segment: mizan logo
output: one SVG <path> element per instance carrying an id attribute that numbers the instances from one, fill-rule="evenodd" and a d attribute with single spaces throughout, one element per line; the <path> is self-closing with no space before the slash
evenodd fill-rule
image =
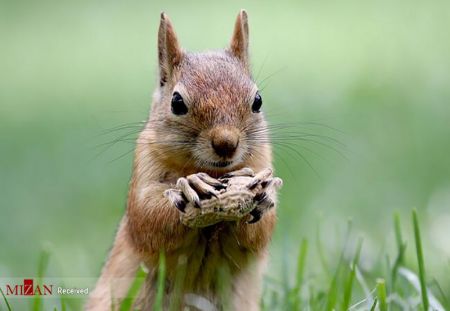
<path id="1" fill-rule="evenodd" d="M 37 295 L 41 296 L 52 295 L 53 291 L 53 285 L 49 285 L 45 284 L 41 285 L 35 284 L 33 279 L 24 279 L 23 284 L 19 284 L 15 285 L 6 284 L 6 295 L 8 296 L 12 295 L 17 296 L 32 296 Z"/>

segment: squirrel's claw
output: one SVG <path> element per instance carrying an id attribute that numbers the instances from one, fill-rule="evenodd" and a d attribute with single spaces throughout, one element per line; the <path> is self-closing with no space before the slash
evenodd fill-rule
<path id="1" fill-rule="evenodd" d="M 212 196 L 217 197 L 218 193 L 214 187 L 211 185 L 207 183 L 210 182 L 214 185 L 217 181 L 212 178 L 208 176 L 210 178 L 206 178 L 204 175 L 202 179 L 201 177 L 197 174 L 193 174 L 186 177 L 189 184 L 196 192 L 200 198 L 205 199 L 210 199 Z"/>
<path id="2" fill-rule="evenodd" d="M 182 177 L 177 180 L 176 189 L 170 189 L 165 191 L 164 194 L 174 206 L 184 213 L 186 206 L 190 203 L 197 208 L 201 208 L 201 200 L 213 197 L 217 198 L 219 193 L 216 189 L 226 187 L 219 181 L 211 177 L 205 173 L 199 173 L 187 176 L 186 178 Z"/>
<path id="3" fill-rule="evenodd" d="M 191 186 L 187 179 L 182 177 L 178 179 L 177 184 L 176 184 L 178 189 L 179 188 L 189 202 L 193 203 L 195 207 L 200 208 L 201 208 L 200 198 L 199 197 L 197 193 Z"/>
<path id="4" fill-rule="evenodd" d="M 247 222 L 249 224 L 253 224 L 257 222 L 261 219 L 262 215 L 262 211 L 261 211 L 256 208 L 250 212 L 250 215 L 252 215 L 252 219 Z"/>
<path id="5" fill-rule="evenodd" d="M 275 189 L 279 189 L 282 185 L 283 183 L 281 179 L 277 177 L 273 178 L 270 178 L 261 182 L 261 185 L 263 189 L 269 188 L 270 187 L 274 187 Z"/>
<path id="6" fill-rule="evenodd" d="M 256 194 L 253 200 L 254 203 L 256 207 L 252 210 L 249 214 L 253 216 L 251 220 L 248 221 L 249 224 L 252 224 L 258 222 L 261 218 L 265 212 L 266 212 L 275 206 L 275 204 L 268 194 L 266 192 L 263 192 Z"/>
<path id="7" fill-rule="evenodd" d="M 187 204 L 185 200 L 181 191 L 176 189 L 169 189 L 164 192 L 164 195 L 171 203 L 173 205 L 179 210 L 184 213 L 185 212 L 186 204 Z"/>
<path id="8" fill-rule="evenodd" d="M 251 177 L 255 176 L 255 175 L 254 171 L 250 168 L 246 167 L 239 170 L 227 173 L 222 176 L 219 180 L 225 180 L 233 177 L 242 176 L 247 176 Z"/>
<path id="9" fill-rule="evenodd" d="M 275 191 L 281 187 L 283 183 L 281 179 L 277 177 L 273 177 L 273 173 L 271 169 L 266 169 L 256 174 L 254 178 L 247 186 L 248 189 L 255 189 L 257 185 L 261 185 L 262 192 L 257 193 L 254 197 L 253 200 L 255 207 L 250 213 L 253 217 L 248 223 L 251 224 L 258 222 L 261 218 L 263 214 L 275 206 L 275 203 L 272 195 Z"/>
<path id="10" fill-rule="evenodd" d="M 255 188 L 258 184 L 260 184 L 265 181 L 270 181 L 268 180 L 272 179 L 273 173 L 272 169 L 268 168 L 267 168 L 256 174 L 253 179 L 247 186 L 247 188 L 251 190 Z"/>
<path id="11" fill-rule="evenodd" d="M 207 184 L 213 187 L 217 190 L 227 189 L 226 188 L 226 187 L 223 183 L 216 179 L 211 177 L 208 174 L 204 173 L 197 173 L 199 174 L 194 174 L 200 179 Z"/>

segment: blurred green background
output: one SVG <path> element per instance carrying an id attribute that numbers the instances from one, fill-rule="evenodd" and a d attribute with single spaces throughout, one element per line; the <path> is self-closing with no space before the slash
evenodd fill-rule
<path id="1" fill-rule="evenodd" d="M 362 267 L 369 270 L 393 248 L 392 213 L 399 210 L 407 237 L 411 237 L 410 210 L 416 206 L 421 217 L 426 263 L 430 278 L 435 277 L 450 291 L 450 55 L 450 2 L 443 0 L 427 1 L 311 1 L 110 1 L 0 1 L 0 276 L 31 276 L 35 274 L 40 251 L 43 247 L 52 250 L 48 274 L 54 277 L 96 277 L 111 245 L 116 226 L 124 212 L 132 158 L 133 143 L 120 142 L 105 150 L 104 144 L 128 132 L 104 133 L 115 126 L 146 119 L 156 78 L 156 37 L 160 11 L 166 11 L 173 21 L 181 43 L 188 50 L 225 48 L 230 38 L 235 17 L 242 6 L 249 12 L 253 72 L 262 90 L 267 117 L 272 124 L 295 124 L 293 131 L 313 134 L 313 141 L 292 141 L 290 147 L 276 146 L 276 170 L 286 183 L 280 193 L 279 224 L 273 240 L 269 273 L 275 277 L 295 262 L 300 238 L 305 237 L 314 242 L 318 230 L 330 263 L 341 246 L 348 219 L 353 223 L 352 238 L 363 236 Z M 320 272 L 321 268 L 314 250 L 307 269 Z M 413 241 L 409 238 L 407 253 L 411 266 L 415 267 Z"/>

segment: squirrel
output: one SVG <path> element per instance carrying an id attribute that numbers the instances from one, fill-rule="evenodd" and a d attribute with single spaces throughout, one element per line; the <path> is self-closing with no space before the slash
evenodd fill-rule
<path id="1" fill-rule="evenodd" d="M 223 50 L 193 53 L 181 49 L 171 21 L 165 13 L 161 13 L 158 36 L 159 84 L 154 93 L 149 119 L 138 137 L 128 195 L 127 208 L 118 228 L 114 243 L 100 277 L 85 306 L 86 310 L 116 310 L 127 293 L 140 266 L 144 264 L 150 271 L 134 305 L 142 310 L 151 310 L 155 301 L 160 253 L 165 255 L 165 280 L 163 308 L 173 307 L 176 291 L 181 300 L 175 309 L 259 310 L 262 276 L 267 259 L 268 246 L 276 223 L 276 189 L 282 181 L 272 176 L 272 154 L 267 125 L 261 110 L 262 98 L 251 75 L 249 59 L 249 33 L 247 12 L 241 9 L 237 17 L 229 47 Z M 189 210 L 200 211 L 189 219 L 201 217 L 204 202 L 217 197 L 223 206 L 216 210 L 227 211 L 227 201 L 218 197 L 235 177 L 246 177 L 252 182 L 248 189 L 253 189 L 243 202 L 249 209 L 235 217 L 220 216 L 201 222 L 184 222 L 183 217 Z M 178 287 L 176 274 L 184 267 L 184 278 Z M 220 291 L 226 279 L 228 283 L 226 298 Z M 209 303 L 210 307 L 201 307 L 202 303 Z"/>

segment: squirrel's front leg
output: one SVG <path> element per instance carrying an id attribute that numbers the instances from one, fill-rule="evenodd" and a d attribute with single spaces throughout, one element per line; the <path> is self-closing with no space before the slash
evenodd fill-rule
<path id="1" fill-rule="evenodd" d="M 232 178 L 238 176 L 249 176 L 253 178 L 248 187 L 253 188 L 256 193 L 253 199 L 254 207 L 247 217 L 235 223 L 232 228 L 235 237 L 239 242 L 240 246 L 249 249 L 253 252 L 257 253 L 265 249 L 270 241 L 273 231 L 275 227 L 276 219 L 277 190 L 282 186 L 282 179 L 273 176 L 271 169 L 266 169 L 254 174 L 250 169 L 244 169 L 227 174 L 226 178 Z"/>
<path id="2" fill-rule="evenodd" d="M 134 280 L 136 272 L 139 267 L 141 259 L 136 253 L 127 233 L 127 220 L 124 216 L 119 226 L 114 243 L 107 260 L 103 268 L 94 290 L 90 294 L 84 310 L 91 311 L 103 311 L 118 310 L 120 302 L 127 294 L 129 288 Z"/>
<path id="3" fill-rule="evenodd" d="M 163 195 L 164 191 L 168 189 L 170 185 L 154 182 L 142 188 L 136 186 L 131 188 L 129 196 L 127 213 L 120 224 L 112 250 L 94 290 L 91 294 L 85 309 L 99 311 L 108 310 L 117 310 L 121 300 L 125 297 L 142 259 L 151 260 L 157 263 L 159 259 L 159 254 L 161 250 L 169 252 L 186 247 L 195 240 L 196 229 L 188 228 L 180 222 L 179 213 Z"/>
<path id="4" fill-rule="evenodd" d="M 169 187 L 169 185 L 157 182 L 152 182 L 142 189 L 134 190 L 129 196 L 127 212 L 128 226 L 128 232 L 135 247 L 138 252 L 147 256 L 158 256 L 161 250 L 169 252 L 185 247 L 195 239 L 196 230 L 185 226 L 180 222 L 179 212 L 163 194 Z"/>

